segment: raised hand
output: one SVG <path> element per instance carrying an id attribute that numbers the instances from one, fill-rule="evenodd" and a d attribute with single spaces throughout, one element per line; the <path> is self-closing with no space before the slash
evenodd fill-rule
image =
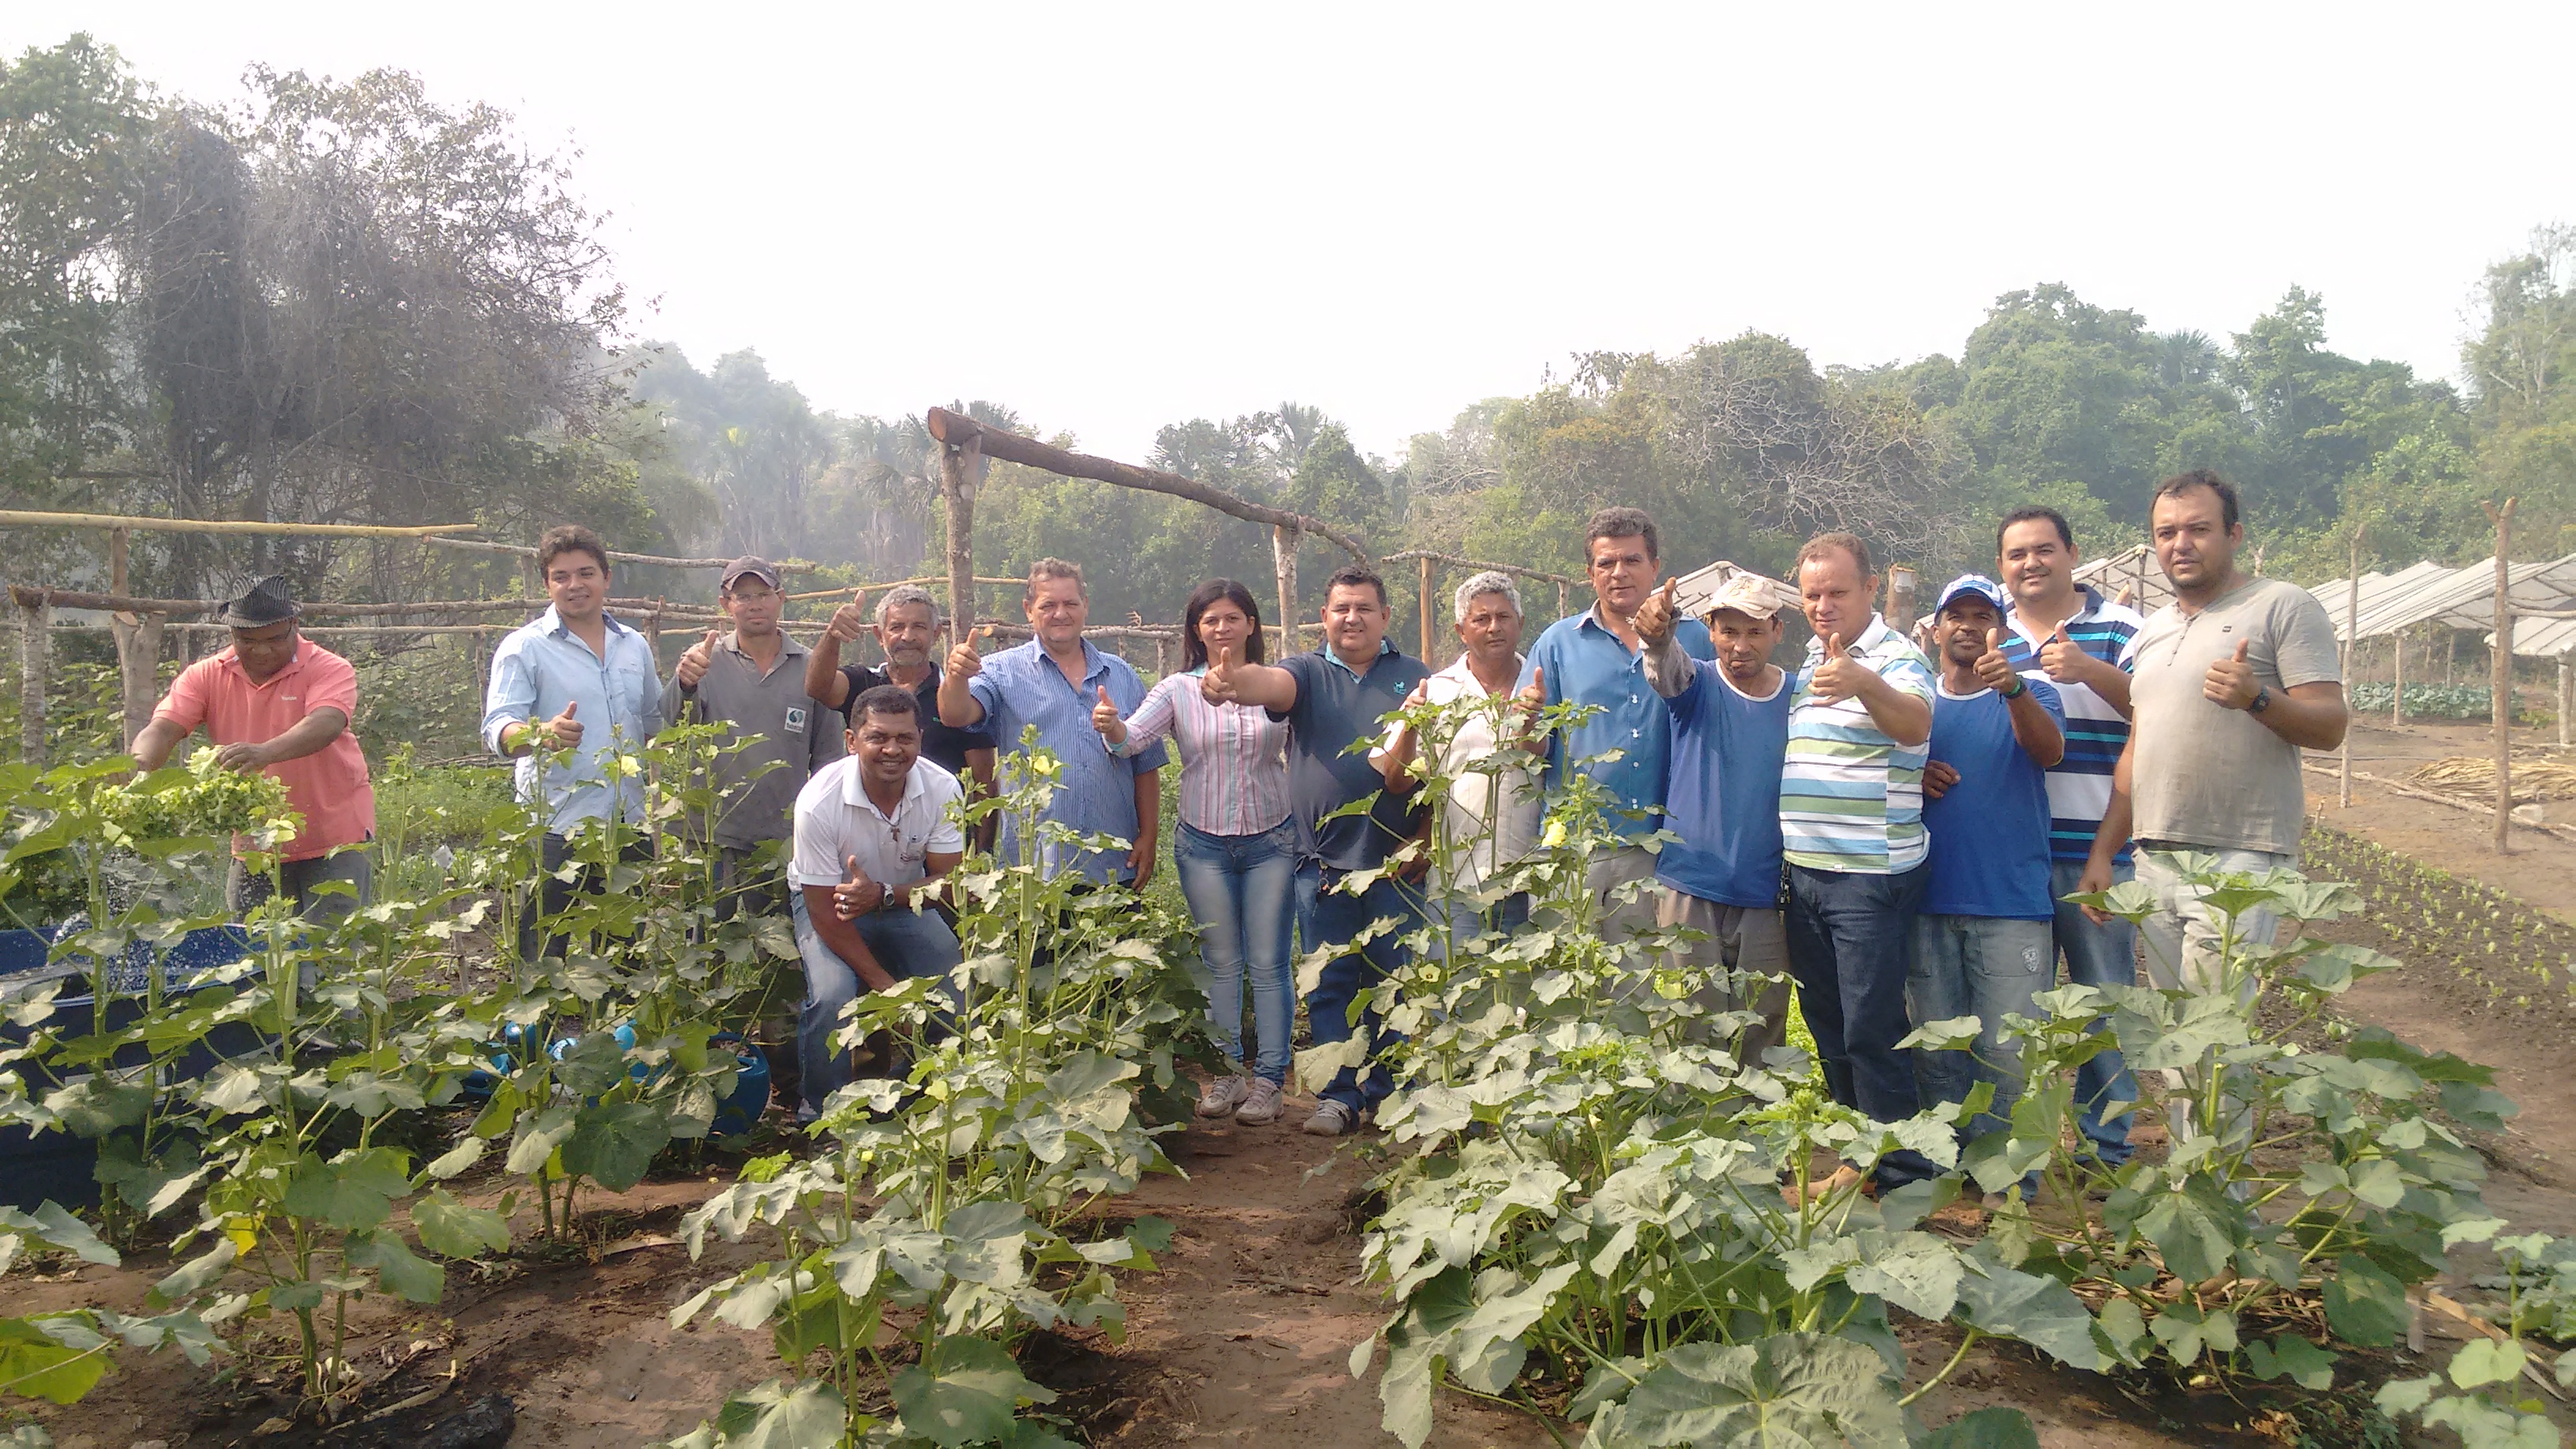
<path id="1" fill-rule="evenodd" d="M 1927 800 L 1939 800 L 1961 779 L 1958 771 L 1946 762 L 1931 760 L 1926 763 L 1922 781 L 1922 795 Z"/>
<path id="2" fill-rule="evenodd" d="M 834 913 L 842 920 L 852 919 L 859 915 L 873 913 L 885 903 L 886 890 L 883 885 L 872 880 L 859 865 L 854 855 L 845 856 L 845 879 L 834 887 Z"/>
<path id="3" fill-rule="evenodd" d="M 1988 629 L 1986 650 L 1972 666 L 1980 682 L 1999 693 L 2012 693 L 2018 674 L 2001 648 L 2001 629 Z"/>
<path id="4" fill-rule="evenodd" d="M 1808 685 L 1811 694 L 1824 703 L 1837 703 L 1856 695 L 1871 672 L 1866 665 L 1849 658 L 1840 633 L 1830 633 L 1825 637 L 1822 661 L 1809 672 Z"/>
<path id="5" fill-rule="evenodd" d="M 1095 729 L 1113 745 L 1124 743 L 1128 732 L 1119 709 L 1111 699 L 1105 686 L 1097 686 L 1097 701 L 1092 710 L 1091 721 Z"/>
<path id="6" fill-rule="evenodd" d="M 1668 578 L 1660 591 L 1652 593 L 1640 604 L 1633 618 L 1633 624 L 1643 645 L 1659 647 L 1670 639 L 1679 612 L 1675 596 L 1678 580 Z"/>
<path id="7" fill-rule="evenodd" d="M 215 764 L 220 768 L 247 773 L 261 769 L 274 761 L 267 745 L 263 743 L 236 742 L 218 747 L 215 754 Z M 143 772 L 138 771 L 138 778 Z"/>
<path id="8" fill-rule="evenodd" d="M 2262 690 L 2248 659 L 2250 640 L 2239 639 L 2231 657 L 2215 661 L 2209 666 L 2204 683 L 2204 697 L 2223 708 L 2247 709 Z"/>
<path id="9" fill-rule="evenodd" d="M 2065 624 L 2061 622 L 2054 633 L 2042 644 L 2038 656 L 2042 668 L 2054 682 L 2078 681 L 2096 661 L 2069 638 Z"/>
<path id="10" fill-rule="evenodd" d="M 538 729 L 550 746 L 557 748 L 577 748 L 583 739 L 584 727 L 575 717 L 577 710 L 577 700 L 568 701 L 564 709 L 556 716 L 539 724 Z"/>
<path id="11" fill-rule="evenodd" d="M 714 652 L 720 637 L 720 630 L 708 629 L 701 641 L 684 652 L 677 662 L 675 677 L 683 690 L 694 690 L 701 681 L 711 664 Z"/>
<path id="12" fill-rule="evenodd" d="M 1543 667 L 1533 667 L 1531 682 L 1518 691 L 1514 702 L 1526 718 L 1533 717 L 1545 707 L 1547 700 Z"/>
<path id="13" fill-rule="evenodd" d="M 1232 703 L 1238 701 L 1238 682 L 1236 674 L 1239 664 L 1237 644 L 1228 643 L 1215 646 L 1200 684 L 1203 697 L 1211 703 Z"/>
<path id="14" fill-rule="evenodd" d="M 950 651 L 946 665 L 947 673 L 962 678 L 973 678 L 981 673 L 982 657 L 976 641 L 990 637 L 992 630 L 990 625 L 976 627 Z"/>
<path id="15" fill-rule="evenodd" d="M 865 636 L 869 629 L 870 621 L 864 610 L 866 595 L 865 589 L 854 589 L 851 600 L 836 607 L 824 632 L 825 638 L 844 644 L 854 642 Z"/>

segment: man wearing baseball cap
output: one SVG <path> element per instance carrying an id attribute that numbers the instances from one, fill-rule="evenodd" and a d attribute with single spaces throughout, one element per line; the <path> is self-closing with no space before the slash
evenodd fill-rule
<path id="1" fill-rule="evenodd" d="M 744 862 L 763 844 L 790 841 L 795 799 L 814 771 L 846 753 L 838 713 L 806 692 L 806 648 L 779 628 L 785 601 L 780 574 L 765 558 L 747 556 L 733 560 L 721 573 L 720 606 L 734 626 L 730 632 L 710 629 L 679 657 L 662 701 L 667 722 L 723 724 L 739 748 L 717 754 L 709 783 L 722 799 L 712 828 L 719 882 L 728 893 L 725 910 L 743 893 L 754 892 L 765 902 L 783 878 L 783 860 L 758 884 L 743 879 Z M 803 906 L 801 893 L 790 893 L 791 910 Z"/>
<path id="2" fill-rule="evenodd" d="M 300 915 L 319 920 L 346 915 L 366 901 L 373 873 L 365 843 L 372 839 L 376 815 L 367 764 L 349 726 L 356 710 L 356 677 L 350 662 L 300 635 L 300 609 L 284 577 L 271 575 L 228 603 L 219 620 L 231 630 L 232 647 L 181 672 L 130 750 L 145 771 L 164 766 L 177 744 L 203 724 L 224 768 L 267 773 L 286 784 L 289 804 L 302 818 L 301 833 L 283 846 L 277 879 Z M 252 874 L 236 854 L 227 881 L 228 908 L 244 912 L 270 894 L 270 877 Z M 325 881 L 346 882 L 349 891 L 320 892 Z"/>
<path id="3" fill-rule="evenodd" d="M 2004 1127 L 2024 1085 L 2017 1046 L 2003 1037 L 2006 1015 L 2039 1016 L 2032 999 L 2053 983 L 2054 949 L 2046 771 L 2064 756 L 2065 719 L 2059 693 L 2041 673 L 2019 674 L 2002 646 L 2010 602 L 1999 584 L 1971 573 L 1945 587 L 1932 617 L 1939 667 L 1923 792 L 1929 862 L 1907 985 L 1908 1010 L 1915 1026 L 1973 1015 L 1981 1022 L 1972 1051 L 1914 1048 L 1914 1068 L 1923 1106 L 1964 1102 L 1979 1080 L 1995 1087 L 1990 1109 L 1959 1129 L 1963 1143 Z"/>
<path id="4" fill-rule="evenodd" d="M 1724 1034 L 1743 1067 L 1760 1067 L 1765 1050 L 1783 1044 L 1790 991 L 1785 926 L 1781 905 L 1782 852 L 1778 791 L 1787 748 L 1791 689 L 1785 672 L 1770 661 L 1783 633 L 1773 584 L 1755 574 L 1736 574 L 1719 588 L 1705 619 L 1718 658 L 1713 663 L 1688 656 L 1675 637 L 1675 582 L 1648 596 L 1635 613 L 1647 679 L 1671 712 L 1672 731 L 1663 827 L 1681 838 L 1666 844 L 1657 857 L 1658 925 L 1700 931 L 1705 939 L 1675 949 L 1675 963 L 1708 978 L 1695 999 L 1714 1017 L 1750 1010 L 1758 1020 Z"/>

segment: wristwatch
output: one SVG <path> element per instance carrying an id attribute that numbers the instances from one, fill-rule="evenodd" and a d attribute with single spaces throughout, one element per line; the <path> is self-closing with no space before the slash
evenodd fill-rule
<path id="1" fill-rule="evenodd" d="M 2027 690 L 2027 684 L 2018 677 L 2015 677 L 2012 690 L 2001 692 L 2002 698 L 2009 700 L 2019 699 Z"/>
<path id="2" fill-rule="evenodd" d="M 2259 714 L 2267 710 L 2273 701 L 2268 686 L 2258 686 L 2257 694 L 2246 707 L 2249 713 Z"/>

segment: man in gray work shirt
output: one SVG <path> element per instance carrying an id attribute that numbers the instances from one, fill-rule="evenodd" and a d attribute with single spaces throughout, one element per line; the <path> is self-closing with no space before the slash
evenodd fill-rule
<path id="1" fill-rule="evenodd" d="M 754 893 L 756 905 L 768 904 L 769 883 L 742 880 L 743 861 L 762 844 L 791 840 L 794 801 L 813 772 L 844 755 L 846 747 L 839 713 L 807 695 L 804 667 L 808 650 L 779 628 L 785 600 L 778 571 L 764 559 L 747 556 L 730 562 L 722 575 L 721 606 L 735 626 L 730 633 L 712 630 L 681 655 L 663 702 L 669 722 L 724 724 L 743 748 L 716 756 L 710 784 L 723 796 L 712 834 L 718 853 L 718 879 L 730 893 Z M 802 892 L 788 892 L 791 912 L 802 913 Z M 771 868 L 783 873 L 783 859 Z"/>

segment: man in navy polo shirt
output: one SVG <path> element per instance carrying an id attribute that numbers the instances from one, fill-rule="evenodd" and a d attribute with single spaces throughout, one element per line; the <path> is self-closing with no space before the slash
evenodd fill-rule
<path id="1" fill-rule="evenodd" d="M 1703 940 L 1676 948 L 1677 963 L 1707 973 L 1711 984 L 1696 995 L 1712 1015 L 1751 1009 L 1761 1018 L 1734 1039 L 1733 1054 L 1742 1066 L 1759 1067 L 1765 1049 L 1783 1044 L 1790 993 L 1785 923 L 1780 906 L 1783 846 L 1778 807 L 1793 690 L 1770 656 L 1782 637 L 1777 598 L 1769 581 L 1747 573 L 1728 580 L 1713 599 L 1709 622 L 1718 662 L 1692 661 L 1675 642 L 1673 584 L 1648 598 L 1635 615 L 1648 679 L 1671 711 L 1673 733 L 1665 823 L 1681 839 L 1660 851 L 1655 875 L 1662 888 L 1657 924 L 1702 932 Z"/>
<path id="2" fill-rule="evenodd" d="M 1240 662 L 1229 647 L 1211 660 L 1201 688 L 1209 700 L 1260 705 L 1291 726 L 1289 793 L 1302 840 L 1297 885 L 1300 933 L 1307 948 L 1345 945 L 1374 921 L 1392 918 L 1401 926 L 1329 961 L 1307 1001 L 1312 1042 L 1319 1047 L 1350 1039 L 1354 1000 L 1404 963 L 1397 937 L 1413 927 L 1419 903 L 1396 880 L 1382 875 L 1357 895 L 1339 888 L 1345 875 L 1378 867 L 1419 831 L 1421 803 L 1386 790 L 1383 776 L 1354 741 L 1377 742 L 1385 720 L 1429 674 L 1423 662 L 1401 654 L 1385 636 L 1390 614 L 1384 583 L 1375 572 L 1356 564 L 1343 567 L 1327 580 L 1323 646 L 1270 666 Z M 1370 1062 L 1342 1068 L 1326 1087 L 1305 1131 L 1331 1137 L 1353 1132 L 1393 1087 L 1385 1067 Z M 1381 1028 L 1377 1012 L 1364 1011 L 1358 1024 L 1374 1044 Z M 1373 797 L 1368 813 L 1323 819 L 1344 806 Z"/>
<path id="3" fill-rule="evenodd" d="M 2113 773 L 2130 733 L 2130 643 L 2145 621 L 2136 611 L 2074 581 L 2079 556 L 2066 519 L 2051 508 L 2027 505 L 2007 513 L 1998 530 L 1999 578 L 2015 600 L 2003 642 L 2005 656 L 2017 671 L 2041 670 L 2059 691 L 2067 721 L 2065 757 L 2047 772 L 2055 949 L 2064 956 L 2069 984 L 2135 986 L 2137 961 L 2134 926 L 2119 916 L 2097 923 L 2064 898 L 2076 892 L 2112 792 Z M 2138 1088 L 2115 1047 L 2080 1064 L 2076 1080 L 2082 1129 L 2101 1163 L 2115 1169 L 2130 1158 L 2129 1117 L 2109 1104 L 2136 1102 Z M 2131 852 L 2124 842 L 2114 856 L 2113 881 L 2133 878 Z"/>
<path id="4" fill-rule="evenodd" d="M 2057 691 L 2046 679 L 2016 673 L 2002 649 L 2003 617 L 2010 603 L 2000 587 L 1981 575 L 1965 575 L 1945 588 L 1933 616 L 1939 666 L 1924 788 L 1930 861 L 1907 984 L 1908 1012 L 1915 1025 L 1973 1015 L 1981 1024 L 1972 1052 L 1915 1048 L 1915 1076 L 1923 1105 L 1964 1102 L 1976 1081 L 1994 1084 L 1992 1107 L 1960 1130 L 1964 1141 L 2005 1126 L 2023 1083 L 2017 1044 L 2003 1037 L 2006 1015 L 2039 1016 L 2032 999 L 2052 983 L 2054 962 L 2048 843 L 2049 807 L 2045 773 L 2064 753 L 2064 718 Z"/>
<path id="5" fill-rule="evenodd" d="M 1660 569 L 1657 527 L 1644 510 L 1614 506 L 1592 514 L 1586 530 L 1587 569 L 1597 597 L 1593 608 L 1550 625 L 1527 655 L 1519 698 L 1532 709 L 1571 700 L 1598 708 L 1589 720 L 1548 741 L 1550 785 L 1561 784 L 1569 768 L 1579 766 L 1606 789 L 1614 807 L 1609 829 L 1632 841 L 1661 829 L 1671 741 L 1672 717 L 1645 676 L 1635 614 L 1655 589 Z M 1655 924 L 1654 853 L 1634 843 L 1597 854 L 1586 878 L 1598 911 L 1596 926 L 1604 940 L 1616 943 Z M 1673 639 L 1691 659 L 1714 660 L 1709 630 L 1698 620 L 1675 620 Z M 1616 751 L 1616 760 L 1592 759 Z"/>

